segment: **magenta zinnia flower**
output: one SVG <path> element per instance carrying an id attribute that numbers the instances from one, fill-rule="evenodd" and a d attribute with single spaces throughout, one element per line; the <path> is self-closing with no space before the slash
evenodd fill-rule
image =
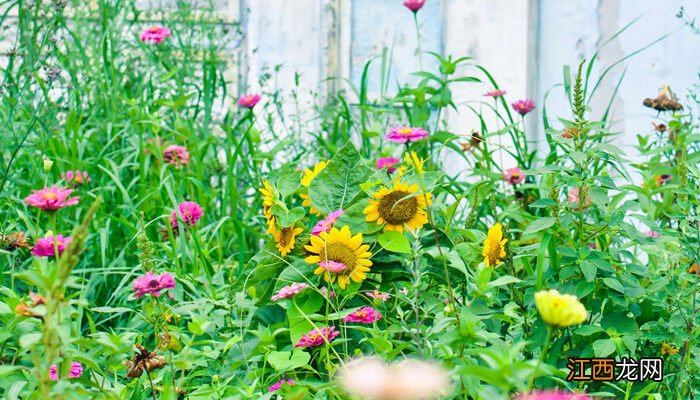
<path id="1" fill-rule="evenodd" d="M 24 199 L 25 202 L 30 205 L 41 209 L 45 211 L 55 211 L 68 206 L 72 206 L 78 204 L 79 200 L 79 196 L 69 197 L 75 190 L 62 187 L 54 186 L 50 188 L 46 187 L 40 190 L 33 190 L 33 193 Z"/>
<path id="2" fill-rule="evenodd" d="M 535 108 L 535 104 L 533 100 L 529 99 L 521 99 L 511 104 L 514 110 L 523 116 L 530 112 Z"/>
<path id="3" fill-rule="evenodd" d="M 91 178 L 89 178 L 88 173 L 84 171 L 74 170 L 76 171 L 68 171 L 61 174 L 61 178 L 65 180 L 66 183 L 78 186 L 82 185 L 82 184 L 91 182 Z"/>
<path id="4" fill-rule="evenodd" d="M 416 12 L 422 8 L 425 2 L 425 0 L 404 0 L 404 6 L 410 10 L 414 12 Z"/>
<path id="5" fill-rule="evenodd" d="M 514 168 L 508 169 L 502 173 L 502 178 L 511 184 L 515 185 L 521 182 L 525 179 L 525 175 L 523 174 L 521 168 Z"/>
<path id="6" fill-rule="evenodd" d="M 330 213 L 326 218 L 318 222 L 312 229 L 312 235 L 319 236 L 321 232 L 329 232 L 333 226 L 335 222 L 345 211 L 341 209 Z"/>
<path id="7" fill-rule="evenodd" d="M 295 385 L 294 384 L 294 380 L 292 379 L 288 380 L 282 379 L 281 380 L 274 384 L 270 386 L 269 387 L 269 392 L 273 392 L 279 390 L 285 383 L 291 386 Z"/>
<path id="8" fill-rule="evenodd" d="M 170 219 L 171 226 L 174 230 L 178 228 L 178 218 L 185 222 L 186 226 L 193 226 L 200 220 L 203 215 L 203 211 L 201 207 L 197 203 L 193 202 L 184 202 L 179 204 L 177 209 L 172 212 Z"/>
<path id="9" fill-rule="evenodd" d="M 350 314 L 343 319 L 343 322 L 353 322 L 365 324 L 370 324 L 381 319 L 382 317 L 381 313 L 373 308 L 369 307 L 363 307 Z"/>
<path id="10" fill-rule="evenodd" d="M 241 96 L 238 101 L 238 105 L 245 108 L 251 109 L 261 100 L 261 96 L 258 94 L 246 94 L 242 96 Z"/>
<path id="11" fill-rule="evenodd" d="M 517 397 L 516 400 L 590 400 L 590 397 L 584 394 L 566 392 L 555 390 L 551 390 L 547 391 L 540 391 L 532 392 L 528 394 L 522 394 Z"/>
<path id="12" fill-rule="evenodd" d="M 425 129 L 416 127 L 397 126 L 391 129 L 387 134 L 385 138 L 397 143 L 405 143 L 409 141 L 414 142 L 428 137 L 429 133 Z"/>
<path id="13" fill-rule="evenodd" d="M 83 365 L 79 362 L 72 362 L 71 367 L 69 373 L 69 378 L 77 378 L 81 376 L 83 372 Z M 50 368 L 50 379 L 56 381 L 59 379 L 57 365 L 53 364 Z"/>
<path id="14" fill-rule="evenodd" d="M 133 291 L 136 292 L 135 296 L 138 300 L 147 294 L 151 294 L 156 297 L 159 297 L 162 291 L 175 288 L 175 279 L 170 273 L 164 273 L 160 275 L 149 272 L 133 281 Z M 169 294 L 172 298 L 172 294 Z"/>
<path id="15" fill-rule="evenodd" d="M 495 90 L 487 91 L 483 96 L 492 97 L 495 99 L 503 96 L 507 93 L 505 90 L 499 89 L 493 89 Z"/>
<path id="16" fill-rule="evenodd" d="M 327 342 L 330 342 L 341 333 L 336 331 L 335 325 L 331 327 L 323 327 L 319 330 L 320 329 L 314 329 L 310 331 L 308 335 L 302 335 L 301 339 L 295 344 L 294 348 L 304 348 L 317 347 L 322 345 Z"/>
<path id="17" fill-rule="evenodd" d="M 65 237 L 62 235 L 54 236 L 48 236 L 41 238 L 37 239 L 32 250 L 31 254 L 41 257 L 56 257 L 56 248 L 57 248 L 59 256 L 63 254 L 67 245 L 72 241 L 72 237 Z M 55 249 L 54 243 L 57 245 Z"/>
<path id="18" fill-rule="evenodd" d="M 183 165 L 187 165 L 190 159 L 190 155 L 186 148 L 182 146 L 178 145 L 170 145 L 164 149 L 163 154 L 163 161 L 173 165 L 178 169 Z"/>
<path id="19" fill-rule="evenodd" d="M 140 39 L 142 42 L 159 44 L 171 36 L 170 29 L 165 27 L 159 26 L 153 26 L 144 30 L 140 35 Z"/>
<path id="20" fill-rule="evenodd" d="M 331 290 L 330 293 L 327 287 L 322 287 L 320 291 L 321 293 L 324 297 L 325 298 L 331 299 L 336 297 L 336 296 L 335 292 Z"/>
<path id="21" fill-rule="evenodd" d="M 337 262 L 332 260 L 328 260 L 326 261 L 322 261 L 318 263 L 319 266 L 330 272 L 334 273 L 338 273 L 346 269 L 348 267 L 341 262 Z"/>
<path id="22" fill-rule="evenodd" d="M 375 169 L 380 170 L 385 167 L 387 167 L 387 172 L 391 173 L 395 172 L 397 168 L 393 165 L 399 164 L 401 162 L 399 159 L 392 157 L 389 157 L 385 158 L 379 158 L 376 162 Z"/>
<path id="23" fill-rule="evenodd" d="M 647 237 L 654 238 L 659 237 L 659 233 L 652 230 L 648 230 L 650 231 L 645 232 L 645 234 Z"/>
<path id="24" fill-rule="evenodd" d="M 387 293 L 382 293 L 375 289 L 374 291 L 370 292 L 366 292 L 367 296 L 376 300 L 386 301 L 387 300 L 391 297 L 391 295 Z"/>
<path id="25" fill-rule="evenodd" d="M 294 296 L 300 292 L 304 289 L 308 287 L 308 284 L 304 283 L 292 283 L 292 284 L 281 288 L 275 295 L 271 297 L 271 301 L 276 301 L 284 298 L 288 298 Z"/>

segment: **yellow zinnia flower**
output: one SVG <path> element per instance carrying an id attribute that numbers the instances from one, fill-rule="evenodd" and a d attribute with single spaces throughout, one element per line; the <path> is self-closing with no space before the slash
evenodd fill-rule
<path id="1" fill-rule="evenodd" d="M 340 289 L 344 289 L 351 281 L 358 282 L 364 281 L 372 263 L 369 259 L 371 255 L 368 245 L 362 245 L 362 234 L 352 235 L 349 227 L 345 226 L 341 229 L 333 228 L 328 232 L 321 232 L 319 236 L 311 236 L 309 245 L 304 246 L 311 255 L 304 259 L 308 264 L 317 264 L 318 268 L 313 273 L 317 275 L 323 274 L 324 281 L 333 283 L 337 278 Z"/>
<path id="2" fill-rule="evenodd" d="M 395 230 L 393 231 L 403 232 L 405 226 L 413 230 L 418 229 L 428 222 L 428 218 L 426 208 L 431 203 L 431 193 L 422 194 L 418 193 L 419 188 L 417 184 L 409 185 L 396 180 L 391 189 L 383 188 L 372 194 L 373 199 L 369 199 L 369 205 L 363 211 L 366 216 L 366 222 L 377 221 L 375 222 L 380 225 L 384 224 L 384 231 Z"/>
<path id="3" fill-rule="evenodd" d="M 664 355 L 668 354 L 669 355 L 673 355 L 679 353 L 679 349 L 675 348 L 675 347 L 664 342 L 662 345 L 661 350 L 661 354 Z"/>
<path id="4" fill-rule="evenodd" d="M 488 235 L 484 242 L 484 247 L 482 255 L 484 256 L 484 262 L 487 267 L 492 267 L 500 263 L 506 255 L 504 246 L 507 241 L 508 240 L 503 238 L 502 227 L 501 223 L 497 223 L 488 230 Z"/>
<path id="5" fill-rule="evenodd" d="M 313 169 L 305 169 L 302 178 L 301 183 L 304 187 L 308 188 L 310 185 L 312 180 L 327 166 L 328 162 L 324 161 L 320 161 Z M 312 206 L 309 197 L 308 193 L 303 193 L 299 195 L 303 201 L 302 205 L 306 207 L 310 207 L 310 213 L 314 215 L 320 216 L 323 214 Z"/>
<path id="6" fill-rule="evenodd" d="M 263 180 L 263 188 L 260 188 L 259 191 L 263 196 L 264 215 L 265 215 L 268 228 L 266 232 L 268 234 L 274 234 L 275 228 L 275 218 L 270 210 L 277 197 L 276 191 L 274 189 L 267 180 Z"/>
<path id="7" fill-rule="evenodd" d="M 277 243 L 276 246 L 280 253 L 283 258 L 294 248 L 296 236 L 303 231 L 301 228 L 297 228 L 293 226 L 286 227 L 279 229 L 273 225 L 271 228 L 274 239 Z"/>
<path id="8" fill-rule="evenodd" d="M 574 295 L 566 294 L 561 294 L 556 290 L 553 289 L 540 291 L 535 294 L 535 304 L 543 320 L 548 324 L 555 327 L 565 327 L 581 323 L 585 321 L 587 317 L 587 312 L 583 304 Z"/>

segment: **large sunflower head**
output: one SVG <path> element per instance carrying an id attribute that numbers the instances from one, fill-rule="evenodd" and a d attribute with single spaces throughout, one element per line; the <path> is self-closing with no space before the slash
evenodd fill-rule
<path id="1" fill-rule="evenodd" d="M 365 279 L 372 263 L 369 259 L 371 255 L 368 245 L 362 244 L 362 234 L 352 235 L 349 227 L 345 226 L 341 229 L 333 228 L 327 232 L 322 232 L 317 236 L 311 236 L 309 244 L 304 247 L 311 254 L 304 260 L 310 264 L 317 264 L 318 268 L 313 273 L 317 275 L 323 275 L 325 281 L 333 283 L 337 278 L 339 287 L 343 289 L 352 281 L 359 283 Z"/>
<path id="2" fill-rule="evenodd" d="M 403 232 L 405 226 L 413 230 L 421 228 L 424 224 L 428 222 L 427 207 L 431 202 L 431 193 L 419 193 L 419 188 L 417 184 L 411 185 L 395 180 L 392 188 L 383 188 L 372 194 L 373 199 L 369 199 L 369 205 L 364 209 L 364 213 L 368 222 L 375 221 L 380 225 L 384 225 L 384 231 L 392 230 Z"/>
<path id="3" fill-rule="evenodd" d="M 327 166 L 328 162 L 324 161 L 321 161 L 312 168 L 314 169 L 305 169 L 302 178 L 301 182 L 302 186 L 308 188 L 312 180 Z M 303 201 L 302 205 L 310 208 L 310 213 L 314 215 L 320 216 L 323 214 L 311 206 L 311 202 L 307 193 L 303 193 L 299 195 Z"/>
<path id="4" fill-rule="evenodd" d="M 488 235 L 484 242 L 484 247 L 482 255 L 484 256 L 484 262 L 487 267 L 492 267 L 501 262 L 506 255 L 504 244 L 508 241 L 503 238 L 502 225 L 498 222 L 488 230 Z"/>
<path id="5" fill-rule="evenodd" d="M 294 248 L 296 236 L 303 231 L 301 228 L 297 228 L 293 225 L 288 227 L 278 228 L 273 225 L 271 228 L 273 237 L 277 244 L 276 245 L 277 249 L 279 250 L 282 257 L 284 257 Z"/>

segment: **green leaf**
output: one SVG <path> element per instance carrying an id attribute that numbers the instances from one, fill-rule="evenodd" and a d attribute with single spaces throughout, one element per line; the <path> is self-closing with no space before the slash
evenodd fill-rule
<path id="1" fill-rule="evenodd" d="M 599 187 L 593 186 L 595 187 L 591 187 L 588 194 L 591 199 L 593 203 L 600 207 L 607 207 L 609 200 L 608 196 L 606 191 Z"/>
<path id="2" fill-rule="evenodd" d="M 529 207 L 534 208 L 543 208 L 551 206 L 557 205 L 557 202 L 549 198 L 541 198 L 530 204 L 529 203 Z"/>
<path id="3" fill-rule="evenodd" d="M 524 234 L 534 233 L 548 228 L 552 226 L 556 221 L 556 219 L 549 217 L 543 217 L 538 219 L 537 219 L 530 224 L 525 231 Z"/>
<path id="4" fill-rule="evenodd" d="M 311 358 L 310 354 L 301 350 L 294 350 L 293 352 L 285 351 L 274 351 L 269 354 L 267 360 L 273 368 L 279 372 L 291 370 L 307 365 Z"/>
<path id="5" fill-rule="evenodd" d="M 22 349 L 27 349 L 32 347 L 40 342 L 44 334 L 40 332 L 33 332 L 22 335 L 19 339 L 19 344 Z"/>
<path id="6" fill-rule="evenodd" d="M 411 247 L 409 242 L 406 238 L 403 233 L 395 231 L 386 231 L 378 236 L 378 241 L 382 248 L 392 252 L 396 252 L 400 253 L 411 254 Z"/>
<path id="7" fill-rule="evenodd" d="M 505 275 L 495 280 L 490 282 L 487 286 L 491 288 L 500 286 L 508 284 L 521 282 L 521 280 L 513 276 L 509 275 Z"/>
<path id="8" fill-rule="evenodd" d="M 604 278 L 603 281 L 608 287 L 621 293 L 625 293 L 624 288 L 622 284 L 617 280 L 612 278 Z"/>
<path id="9" fill-rule="evenodd" d="M 271 211 L 277 218 L 276 222 L 278 226 L 283 227 L 288 227 L 293 225 L 307 214 L 304 208 L 300 206 L 294 208 L 288 211 L 276 204 L 271 207 Z"/>
<path id="10" fill-rule="evenodd" d="M 606 357 L 614 353 L 616 349 L 615 343 L 609 339 L 600 339 L 594 342 L 592 346 L 596 357 Z"/>
<path id="11" fill-rule="evenodd" d="M 311 182 L 309 189 L 309 195 L 312 205 L 320 211 L 325 214 L 344 208 L 351 202 L 360 191 L 360 184 L 364 183 L 373 171 L 363 162 L 359 153 L 352 143 L 348 142 L 331 160 L 328 164 Z"/>
<path id="12" fill-rule="evenodd" d="M 597 325 L 585 325 L 575 330 L 574 334 L 575 333 L 582 336 L 586 336 L 601 332 L 603 332 L 603 328 L 601 326 Z"/>
<path id="13" fill-rule="evenodd" d="M 597 268 L 595 264 L 590 261 L 586 260 L 585 260 L 580 263 L 580 267 L 583 274 L 586 280 L 586 281 L 591 282 L 595 280 L 597 272 Z"/>
<path id="14" fill-rule="evenodd" d="M 283 199 L 288 196 L 294 192 L 299 188 L 301 180 L 301 171 L 297 171 L 290 173 L 283 176 L 277 181 L 277 189 Z"/>

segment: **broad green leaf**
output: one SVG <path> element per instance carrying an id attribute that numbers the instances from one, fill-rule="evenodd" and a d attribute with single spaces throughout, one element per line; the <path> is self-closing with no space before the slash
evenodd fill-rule
<path id="1" fill-rule="evenodd" d="M 273 368 L 279 372 L 291 370 L 307 365 L 311 358 L 309 353 L 297 349 L 292 352 L 286 351 L 273 351 L 268 356 L 268 361 Z"/>
<path id="2" fill-rule="evenodd" d="M 608 287 L 621 293 L 625 293 L 624 288 L 622 284 L 617 280 L 612 278 L 604 278 L 603 281 Z"/>
<path id="3" fill-rule="evenodd" d="M 549 217 L 543 217 L 535 220 L 528 226 L 524 233 L 525 234 L 534 233 L 548 228 L 552 226 L 556 221 L 556 219 Z"/>
<path id="4" fill-rule="evenodd" d="M 378 236 L 378 241 L 381 246 L 388 251 L 409 254 L 411 254 L 411 246 L 409 242 L 403 233 L 395 231 L 386 231 Z"/>
<path id="5" fill-rule="evenodd" d="M 597 268 L 595 264 L 590 261 L 586 260 L 585 260 L 580 263 L 580 267 L 583 274 L 586 280 L 586 281 L 591 282 L 595 280 L 597 272 Z"/>
<path id="6" fill-rule="evenodd" d="M 593 343 L 593 347 L 594 353 L 596 357 L 606 357 L 614 353 L 616 349 L 615 343 L 609 339 L 600 339 Z"/>

